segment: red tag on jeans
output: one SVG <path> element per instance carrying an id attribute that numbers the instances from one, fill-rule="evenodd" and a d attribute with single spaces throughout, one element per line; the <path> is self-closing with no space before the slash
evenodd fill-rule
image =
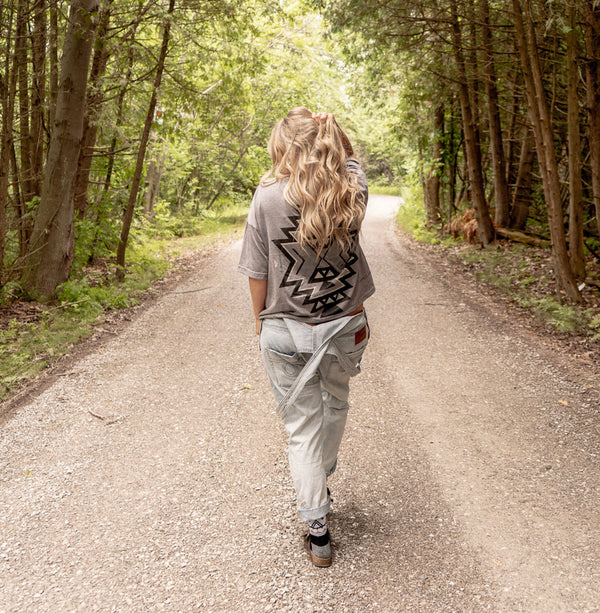
<path id="1" fill-rule="evenodd" d="M 362 329 L 355 333 L 355 345 L 359 344 L 361 342 L 366 338 L 367 332 L 366 326 L 365 325 Z"/>

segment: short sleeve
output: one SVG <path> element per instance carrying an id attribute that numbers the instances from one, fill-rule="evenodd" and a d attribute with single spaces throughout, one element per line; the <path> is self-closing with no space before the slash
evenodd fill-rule
<path id="1" fill-rule="evenodd" d="M 257 279 L 268 279 L 268 251 L 263 240 L 258 230 L 248 222 L 245 229 L 240 260 L 238 266 L 238 271 L 246 276 Z"/>

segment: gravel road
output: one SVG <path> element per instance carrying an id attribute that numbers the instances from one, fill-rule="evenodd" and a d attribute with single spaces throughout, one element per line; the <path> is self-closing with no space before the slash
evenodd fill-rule
<path id="1" fill-rule="evenodd" d="M 352 381 L 351 410 L 337 474 L 330 481 L 334 502 L 330 520 L 334 541 L 334 565 L 328 569 L 312 568 L 300 542 L 304 526 L 297 518 L 285 454 L 285 432 L 278 420 L 257 349 L 246 279 L 235 272 L 240 243 L 229 244 L 153 303 L 124 330 L 96 347 L 28 404 L 11 413 L 0 428 L 0 612 L 137 611 L 302 612 L 600 612 L 599 383 L 596 367 L 568 354 L 514 321 L 506 306 L 496 304 L 390 229 L 397 198 L 371 197 L 363 239 L 378 290 L 366 305 L 373 334 L 361 375 Z"/>

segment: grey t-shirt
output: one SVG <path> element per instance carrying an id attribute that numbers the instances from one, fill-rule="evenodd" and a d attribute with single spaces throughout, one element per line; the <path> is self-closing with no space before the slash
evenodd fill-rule
<path id="1" fill-rule="evenodd" d="M 373 280 L 357 236 L 351 249 L 343 251 L 335 244 L 323 251 L 318 257 L 311 248 L 301 248 L 296 240 L 299 212 L 285 200 L 283 193 L 285 182 L 279 181 L 266 186 L 260 185 L 254 195 L 247 220 L 238 270 L 249 277 L 268 280 L 267 288 L 266 307 L 259 315 L 261 319 L 271 317 L 288 317 L 315 324 L 324 322 L 353 313 L 375 290 Z M 349 170 L 356 173 L 366 201 L 368 196 L 366 178 L 357 160 L 349 157 L 347 164 Z"/>

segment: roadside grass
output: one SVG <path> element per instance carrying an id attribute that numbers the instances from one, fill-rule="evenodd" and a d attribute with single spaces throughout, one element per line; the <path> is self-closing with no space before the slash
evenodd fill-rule
<path id="1" fill-rule="evenodd" d="M 43 304 L 14 300 L 20 289 L 16 282 L 5 285 L 0 294 L 0 401 L 6 400 L 22 385 L 33 378 L 77 343 L 90 336 L 109 312 L 138 305 L 152 290 L 153 284 L 167 275 L 177 263 L 177 258 L 208 248 L 241 233 L 247 213 L 247 208 L 231 206 L 217 212 L 205 214 L 201 220 L 188 225 L 180 236 L 163 228 L 146 227 L 132 234 L 127 253 L 127 262 L 124 281 L 120 283 L 116 280 L 114 262 L 105 259 L 73 272 L 72 278 L 58 288 L 56 302 Z"/>
<path id="2" fill-rule="evenodd" d="M 369 193 L 373 194 L 382 195 L 402 196 L 402 188 L 399 186 L 380 183 L 375 183 L 373 184 L 369 184 Z"/>
<path id="3" fill-rule="evenodd" d="M 402 188 L 401 194 L 403 199 L 396 216 L 396 223 L 401 230 L 409 234 L 417 241 L 431 245 L 454 245 L 457 241 L 450 236 L 441 236 L 438 230 L 427 226 L 425 211 L 422 202 L 422 193 L 420 187 L 411 185 Z"/>
<path id="4" fill-rule="evenodd" d="M 441 236 L 440 231 L 428 230 L 425 223 L 425 215 L 419 190 L 415 190 L 406 201 L 406 205 L 400 208 L 397 218 L 397 225 L 419 242 L 428 244 L 438 252 L 442 252 L 447 259 L 458 261 L 479 281 L 492 287 L 529 312 L 538 323 L 557 332 L 582 336 L 592 341 L 600 341 L 600 293 L 597 287 L 586 285 L 583 290 L 584 305 L 565 305 L 557 295 L 550 250 L 507 241 L 498 241 L 497 245 L 485 249 L 469 244 L 462 239 L 454 239 L 450 236 Z M 600 279 L 600 266 L 590 258 L 588 262 L 588 276 Z"/>

